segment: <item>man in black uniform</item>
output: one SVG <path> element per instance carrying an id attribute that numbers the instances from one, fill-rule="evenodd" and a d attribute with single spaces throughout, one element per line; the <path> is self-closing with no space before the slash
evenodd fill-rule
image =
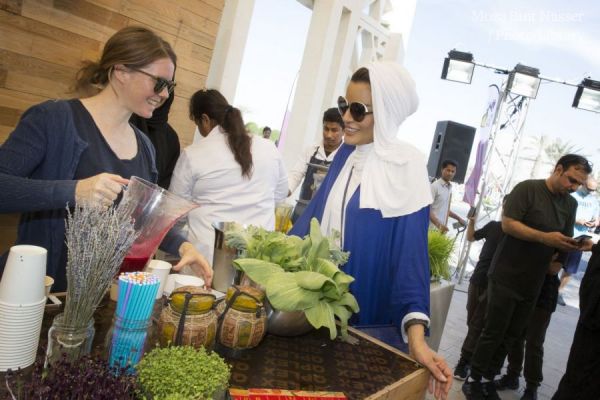
<path id="1" fill-rule="evenodd" d="M 487 303 L 487 297 L 486 293 L 488 280 L 487 276 L 488 270 L 498 245 L 503 236 L 503 233 L 500 221 L 491 221 L 478 230 L 474 230 L 475 218 L 470 216 L 466 234 L 467 240 L 471 242 L 477 240 L 485 239 L 479 258 L 469 282 L 467 304 L 467 319 L 468 331 L 463 343 L 461 350 L 461 355 L 454 371 L 454 377 L 460 380 L 466 379 L 468 375 L 472 355 L 484 325 L 485 319 L 485 311 Z"/>
<path id="2" fill-rule="evenodd" d="M 502 224 L 505 234 L 495 254 L 490 268 L 488 284 L 488 300 L 485 325 L 472 358 L 472 371 L 461 389 L 468 400 L 499 399 L 493 378 L 500 372 L 508 349 L 523 335 L 541 289 L 549 265 L 555 250 L 570 251 L 578 249 L 579 243 L 572 238 L 577 202 L 570 194 L 585 182 L 592 169 L 586 158 L 572 154 L 560 157 L 551 176 L 544 180 L 526 180 L 516 185 L 505 203 Z"/>
<path id="3" fill-rule="evenodd" d="M 323 116 L 322 135 L 322 140 L 317 144 L 309 146 L 304 150 L 299 159 L 288 174 L 289 196 L 300 186 L 300 192 L 298 200 L 292 216 L 292 222 L 295 222 L 300 216 L 316 192 L 316 191 L 326 174 L 329 166 L 342 143 L 344 124 L 343 120 L 337 108 L 330 108 L 324 112 Z"/>
<path id="4" fill-rule="evenodd" d="M 572 399 L 583 400 L 597 400 L 600 396 L 600 244 L 592 245 L 592 241 L 586 241 L 581 250 L 591 250 L 592 254 L 580 287 L 580 314 L 569 356 L 566 371 L 552 400 L 568 400 Z"/>

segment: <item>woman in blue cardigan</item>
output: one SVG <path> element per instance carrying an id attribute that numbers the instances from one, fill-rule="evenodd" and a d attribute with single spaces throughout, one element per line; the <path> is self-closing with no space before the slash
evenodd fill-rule
<path id="1" fill-rule="evenodd" d="M 355 278 L 351 290 L 360 305 L 360 312 L 353 322 L 358 325 L 394 325 L 398 327 L 413 357 L 432 372 L 430 391 L 435 387 L 435 397 L 445 399 L 452 383 L 452 374 L 444 359 L 431 350 L 424 340 L 425 330 L 429 324 L 429 270 L 427 238 L 431 194 L 423 155 L 413 146 L 396 138 L 398 128 L 405 118 L 416 110 L 418 103 L 414 82 L 406 70 L 398 64 L 389 62 L 376 62 L 355 72 L 352 77 L 345 96 L 338 99 L 338 107 L 345 123 L 344 144 L 339 150 L 320 189 L 290 233 L 302 236 L 308 232 L 311 217 L 316 217 L 320 222 L 324 234 L 338 237 L 343 250 L 350 252 L 350 258 L 343 270 Z"/>
<path id="2" fill-rule="evenodd" d="M 100 61 L 87 63 L 79 72 L 76 89 L 82 97 L 68 100 L 46 101 L 27 110 L 5 143 L 0 148 L 0 212 L 22 212 L 16 244 L 32 244 L 48 249 L 47 274 L 55 279 L 55 290 L 66 289 L 66 264 L 67 254 L 64 242 L 66 207 L 85 202 L 106 206 L 112 205 L 129 178 L 133 175 L 156 182 L 155 150 L 143 133 L 129 123 L 132 113 L 147 119 L 170 96 L 175 85 L 173 81 L 176 57 L 170 45 L 153 32 L 145 28 L 131 26 L 118 31 L 106 42 Z M 179 253 L 181 261 L 174 269 L 178 270 L 185 265 L 190 265 L 210 284 L 212 271 L 205 259 L 183 236 L 173 232 L 168 235 L 161 248 L 172 253 Z M 4 270 L 5 254 L 0 259 L 0 270 Z"/>

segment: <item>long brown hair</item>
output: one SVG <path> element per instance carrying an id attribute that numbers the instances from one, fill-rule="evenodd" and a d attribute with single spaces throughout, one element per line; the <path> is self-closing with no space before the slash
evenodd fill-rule
<path id="1" fill-rule="evenodd" d="M 245 125 L 240 110 L 230 105 L 223 95 L 218 91 L 213 89 L 196 91 L 190 99 L 189 112 L 190 119 L 199 125 L 201 120 L 202 114 L 205 114 L 223 128 L 227 135 L 228 144 L 233 154 L 235 159 L 240 166 L 242 171 L 242 176 L 250 178 L 252 174 L 253 162 L 251 151 L 251 136 L 246 132 Z"/>
<path id="2" fill-rule="evenodd" d="M 82 68 L 78 71 L 74 88 L 75 92 L 86 97 L 97 93 L 107 86 L 114 66 L 120 64 L 135 68 L 141 68 L 159 59 L 169 57 L 176 66 L 176 56 L 170 44 L 155 33 L 147 28 L 136 26 L 131 26 L 121 29 L 108 39 L 104 47 L 100 60 L 96 62 L 92 61 L 85 62 Z"/>

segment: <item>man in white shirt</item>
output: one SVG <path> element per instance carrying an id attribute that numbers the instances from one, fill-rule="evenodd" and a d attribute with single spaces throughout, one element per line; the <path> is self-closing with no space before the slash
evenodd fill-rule
<path id="1" fill-rule="evenodd" d="M 443 233 L 448 232 L 447 222 L 449 217 L 455 219 L 462 225 L 466 225 L 464 220 L 459 216 L 450 210 L 452 191 L 452 186 L 451 181 L 454 177 L 456 173 L 457 163 L 452 160 L 445 160 L 442 162 L 441 177 L 433 182 L 431 186 L 433 201 L 430 212 L 430 229 L 436 228 Z"/>
<path id="2" fill-rule="evenodd" d="M 340 114 L 337 108 L 330 108 L 324 112 L 323 119 L 323 138 L 321 142 L 306 148 L 293 168 L 288 175 L 289 189 L 289 196 L 293 193 L 302 182 L 300 194 L 291 220 L 295 222 L 297 218 L 301 215 L 308 203 L 316 192 L 342 142 L 344 123 Z"/>

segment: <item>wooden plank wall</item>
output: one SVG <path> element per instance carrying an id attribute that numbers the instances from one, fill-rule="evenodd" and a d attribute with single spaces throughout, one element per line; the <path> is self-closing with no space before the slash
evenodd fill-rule
<path id="1" fill-rule="evenodd" d="M 0 0 L 0 143 L 4 142 L 24 111 L 32 105 L 53 98 L 68 98 L 73 96 L 69 91 L 82 61 L 99 58 L 104 42 L 117 30 L 130 25 L 145 26 L 157 32 L 173 46 L 178 58 L 176 98 L 171 109 L 169 121 L 179 135 L 182 147 L 192 142 L 194 127 L 187 117 L 187 102 L 193 92 L 204 86 L 213 50 L 225 0 Z M 0 254 L 14 242 L 16 216 L 0 215 Z"/>

